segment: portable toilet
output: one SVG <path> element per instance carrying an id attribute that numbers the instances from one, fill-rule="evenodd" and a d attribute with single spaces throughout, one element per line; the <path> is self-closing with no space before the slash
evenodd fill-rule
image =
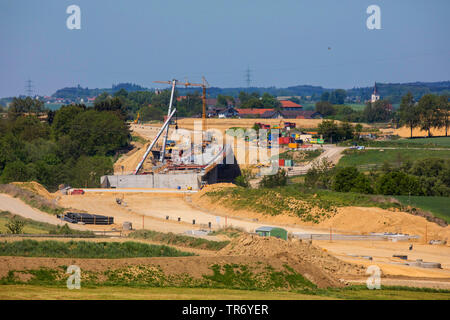
<path id="1" fill-rule="evenodd" d="M 275 227 L 265 226 L 257 229 L 255 231 L 259 236 L 268 237 L 275 237 L 280 239 L 287 240 L 287 237 L 288 233 L 286 229 Z"/>

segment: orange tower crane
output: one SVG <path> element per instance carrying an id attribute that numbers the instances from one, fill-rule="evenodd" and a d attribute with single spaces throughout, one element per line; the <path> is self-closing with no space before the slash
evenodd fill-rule
<path id="1" fill-rule="evenodd" d="M 204 76 L 202 78 L 202 83 L 198 84 L 199 83 L 191 83 L 186 80 L 187 81 L 183 84 L 187 87 L 191 86 L 192 87 L 201 87 L 202 89 L 202 102 L 203 106 L 202 117 L 202 130 L 205 131 L 207 130 L 206 125 L 206 90 L 209 86 L 209 84 L 206 80 Z"/>
<path id="2" fill-rule="evenodd" d="M 191 83 L 187 80 L 183 83 L 177 80 L 175 80 L 176 85 L 183 85 L 186 87 L 201 87 L 202 89 L 202 102 L 203 106 L 202 117 L 202 123 L 203 131 L 207 130 L 206 129 L 206 89 L 209 88 L 209 84 L 206 80 L 204 76 L 202 78 L 202 83 Z M 154 81 L 155 83 L 166 84 L 173 84 L 173 81 Z"/>

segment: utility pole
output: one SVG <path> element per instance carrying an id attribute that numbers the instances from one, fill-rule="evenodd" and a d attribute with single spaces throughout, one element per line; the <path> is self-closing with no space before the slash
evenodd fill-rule
<path id="1" fill-rule="evenodd" d="M 251 72 L 252 72 L 250 68 L 251 67 L 248 67 L 245 73 L 245 79 L 247 86 L 247 88 L 250 88 L 251 84 Z"/>
<path id="2" fill-rule="evenodd" d="M 33 84 L 32 80 L 27 80 L 26 83 L 25 88 L 26 96 L 31 97 L 33 94 Z"/>

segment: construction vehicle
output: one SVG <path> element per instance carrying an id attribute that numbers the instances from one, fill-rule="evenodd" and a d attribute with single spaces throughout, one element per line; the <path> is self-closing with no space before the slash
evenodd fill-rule
<path id="1" fill-rule="evenodd" d="M 138 124 L 139 122 L 140 117 L 140 113 L 138 111 L 136 119 L 134 120 L 134 124 Z"/>

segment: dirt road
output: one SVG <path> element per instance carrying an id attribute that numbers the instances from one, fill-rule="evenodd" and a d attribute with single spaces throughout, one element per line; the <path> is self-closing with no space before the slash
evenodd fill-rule
<path id="1" fill-rule="evenodd" d="M 233 217 L 226 218 L 214 212 L 210 212 L 194 206 L 190 201 L 190 196 L 181 194 L 170 194 L 146 193 L 134 194 L 130 193 L 126 194 L 103 193 L 99 193 L 87 193 L 83 196 L 78 197 L 72 196 L 64 196 L 59 200 L 59 205 L 88 211 L 89 213 L 113 216 L 116 223 L 120 225 L 126 221 L 132 222 L 134 228 L 138 229 L 142 229 L 144 223 L 144 228 L 162 232 L 166 232 L 183 233 L 187 231 L 207 228 L 209 222 L 212 224 L 212 229 L 217 229 L 226 225 L 241 228 L 249 232 L 254 232 L 254 230 L 263 224 L 250 219 L 246 220 Z M 322 233 L 309 227 L 304 228 L 296 227 L 285 227 L 289 232 L 311 233 L 309 232 Z M 123 197 L 126 206 L 118 205 L 114 199 Z M 177 222 L 179 217 L 182 222 Z M 192 223 L 195 219 L 195 225 Z M 165 217 L 169 217 L 168 221 Z"/>
<path id="2" fill-rule="evenodd" d="M 0 210 L 8 211 L 12 213 L 23 217 L 29 219 L 54 225 L 63 225 L 67 222 L 63 222 L 56 217 L 36 209 L 35 209 L 21 201 L 21 200 L 5 194 L 0 194 Z M 78 225 L 71 224 L 70 227 L 77 230 L 89 230 L 86 227 Z"/>
<path id="3" fill-rule="evenodd" d="M 291 176 L 306 174 L 313 166 L 316 163 L 320 163 L 324 159 L 326 159 L 332 163 L 336 165 L 339 161 L 343 155 L 342 154 L 346 147 L 340 147 L 331 145 L 324 147 L 324 152 L 318 157 L 313 160 L 302 166 L 295 166 L 291 168 L 293 169 L 288 171 L 288 175 Z"/>

